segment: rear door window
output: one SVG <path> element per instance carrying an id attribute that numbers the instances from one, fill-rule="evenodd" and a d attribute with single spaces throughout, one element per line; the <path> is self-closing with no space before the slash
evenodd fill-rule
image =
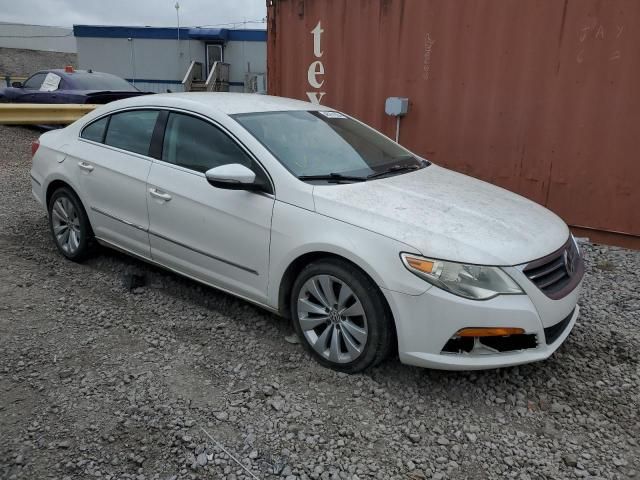
<path id="1" fill-rule="evenodd" d="M 132 152 L 148 156 L 152 136 L 158 115 L 158 111 L 152 110 L 135 110 L 118 113 L 112 115 L 109 123 L 104 143 L 111 146 Z"/>

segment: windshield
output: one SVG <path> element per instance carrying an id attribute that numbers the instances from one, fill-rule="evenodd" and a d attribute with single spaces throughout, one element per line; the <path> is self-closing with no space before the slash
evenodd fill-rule
<path id="1" fill-rule="evenodd" d="M 96 72 L 92 73 L 84 72 L 76 72 L 70 75 L 70 79 L 73 83 L 74 87 L 79 90 L 105 90 L 128 91 L 138 91 L 135 87 L 125 80 L 114 75 Z"/>
<path id="2" fill-rule="evenodd" d="M 287 169 L 300 178 L 313 180 L 305 177 L 324 176 L 332 176 L 329 181 L 338 179 L 342 176 L 365 178 L 389 170 L 399 173 L 415 168 L 419 168 L 427 164 L 416 157 L 410 152 L 374 130 L 340 113 L 333 111 L 284 111 L 232 115 L 235 119 L 268 149 Z"/>

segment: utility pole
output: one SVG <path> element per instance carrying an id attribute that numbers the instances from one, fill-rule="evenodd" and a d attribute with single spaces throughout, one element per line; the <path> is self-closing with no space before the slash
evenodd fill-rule
<path id="1" fill-rule="evenodd" d="M 175 10 L 176 8 L 177 24 L 177 45 L 178 61 L 178 65 L 180 65 L 181 58 L 180 43 L 180 23 L 179 10 L 180 6 L 177 0 L 174 6 Z"/>
<path id="2" fill-rule="evenodd" d="M 135 76 L 136 78 L 135 69 L 135 59 L 134 46 L 134 42 L 132 37 L 127 38 L 127 39 L 130 46 L 131 64 L 132 74 L 132 83 L 135 87 Z"/>

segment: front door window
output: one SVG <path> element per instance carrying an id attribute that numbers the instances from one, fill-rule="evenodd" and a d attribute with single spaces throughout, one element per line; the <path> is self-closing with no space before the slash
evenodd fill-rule
<path id="1" fill-rule="evenodd" d="M 46 76 L 46 73 L 36 73 L 24 82 L 23 87 L 26 89 L 35 90 L 39 90 Z"/>

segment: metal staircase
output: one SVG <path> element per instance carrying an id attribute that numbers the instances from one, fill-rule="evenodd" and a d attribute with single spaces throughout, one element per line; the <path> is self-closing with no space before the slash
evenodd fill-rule
<path id="1" fill-rule="evenodd" d="M 200 62 L 192 61 L 182 82 L 185 92 L 195 91 L 204 92 L 229 92 L 229 64 L 221 62 L 216 62 L 205 80 L 203 76 L 203 64 Z"/>
<path id="2" fill-rule="evenodd" d="M 195 80 L 197 81 L 192 81 L 190 88 L 188 91 L 207 91 L 206 84 L 207 83 L 203 80 Z"/>

